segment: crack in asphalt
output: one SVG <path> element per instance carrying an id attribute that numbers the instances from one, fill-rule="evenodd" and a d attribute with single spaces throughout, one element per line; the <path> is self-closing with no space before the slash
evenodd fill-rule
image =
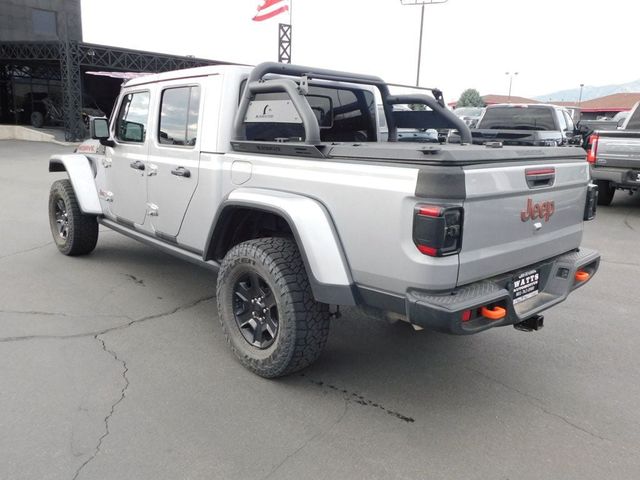
<path id="1" fill-rule="evenodd" d="M 416 422 L 414 418 L 402 414 L 394 410 L 392 410 L 359 394 L 319 380 L 315 380 L 306 376 L 303 372 L 299 376 L 307 378 L 308 381 L 321 388 L 327 388 L 342 394 L 347 402 L 352 402 L 364 406 L 369 406 L 380 410 L 400 420 L 410 423 Z"/>
<path id="2" fill-rule="evenodd" d="M 630 212 L 624 217 L 623 221 L 626 226 L 627 227 L 631 230 L 635 232 L 636 231 L 634 227 L 629 223 L 629 218 L 632 212 Z"/>
<path id="3" fill-rule="evenodd" d="M 121 390 L 119 398 L 112 404 L 109 412 L 103 419 L 105 431 L 99 438 L 93 453 L 86 461 L 82 463 L 73 476 L 71 480 L 76 480 L 82 471 L 88 464 L 94 460 L 101 451 L 101 447 L 104 440 L 110 433 L 109 422 L 115 412 L 116 408 L 124 399 L 126 395 L 126 392 L 130 384 L 129 380 L 127 376 L 128 368 L 125 360 L 119 358 L 116 352 L 107 348 L 105 341 L 99 336 L 102 334 L 98 334 L 93 337 L 101 344 L 103 350 L 111 356 L 112 356 L 114 360 L 122 365 L 122 371 L 121 375 L 124 381 L 124 385 Z"/>
<path id="4" fill-rule="evenodd" d="M 138 319 L 133 319 L 127 316 L 118 316 L 113 318 L 125 318 L 131 320 L 124 324 L 111 327 L 102 330 L 89 332 L 66 335 L 35 335 L 0 338 L 0 343 L 35 340 L 50 339 L 56 339 L 61 340 L 99 336 L 119 330 L 125 329 L 137 324 L 164 317 L 169 316 L 184 310 L 192 308 L 200 304 L 215 298 L 215 295 L 211 295 L 194 300 L 187 304 L 181 305 L 168 311 L 142 317 Z"/>
<path id="5" fill-rule="evenodd" d="M 53 244 L 53 241 L 52 241 L 47 242 L 47 243 L 27 249 L 0 256 L 0 260 L 1 260 L 15 256 L 26 253 L 36 250 L 41 249 L 49 245 Z"/>
<path id="6" fill-rule="evenodd" d="M 0 310 L 0 314 L 4 313 L 7 314 L 30 315 L 51 316 L 58 316 L 68 318 L 84 318 L 88 316 L 96 317 L 117 318 L 125 318 L 131 320 L 131 317 L 123 315 L 99 314 L 70 314 L 62 312 L 58 312 L 38 311 L 34 310 L 30 311 L 14 310 Z"/>
<path id="7" fill-rule="evenodd" d="M 105 438 L 111 433 L 109 423 L 116 410 L 117 406 L 123 401 L 130 384 L 129 380 L 127 376 L 128 368 L 126 361 L 120 358 L 114 350 L 107 348 L 105 341 L 100 337 L 112 332 L 125 329 L 137 324 L 165 317 L 194 307 L 215 297 L 216 296 L 210 295 L 195 300 L 186 304 L 176 307 L 168 311 L 135 319 L 123 325 L 112 327 L 96 332 L 60 336 L 50 335 L 34 335 L 30 336 L 1 338 L 0 342 L 22 341 L 38 339 L 67 339 L 92 337 L 99 342 L 103 350 L 111 356 L 114 360 L 122 365 L 122 371 L 121 375 L 124 381 L 124 385 L 120 391 L 120 395 L 112 405 L 108 413 L 103 420 L 105 429 L 103 434 L 99 437 L 95 448 L 92 455 L 79 466 L 71 480 L 77 480 L 80 474 L 87 465 L 94 460 L 101 451 L 101 448 Z M 44 312 L 45 315 L 50 312 Z"/>
<path id="8" fill-rule="evenodd" d="M 268 472 L 265 476 L 261 477 L 261 480 L 267 480 L 287 462 L 292 458 L 299 454 L 303 450 L 312 442 L 318 438 L 329 433 L 334 428 L 339 424 L 340 424 L 345 417 L 348 410 L 349 400 L 345 397 L 343 397 L 344 403 L 344 410 L 335 422 L 334 422 L 325 429 L 322 429 L 305 441 L 298 447 L 286 456 Z"/>
<path id="9" fill-rule="evenodd" d="M 542 400 L 507 384 L 493 377 L 492 377 L 481 371 L 467 366 L 466 368 L 471 371 L 501 386 L 522 396 L 532 405 L 540 410 L 547 415 L 555 417 L 571 427 L 599 440 L 604 441 L 611 442 L 611 440 L 605 437 L 599 435 L 575 423 L 558 413 L 551 411 L 544 407 Z"/>
<path id="10" fill-rule="evenodd" d="M 143 279 L 139 279 L 135 276 L 131 274 L 122 274 L 124 275 L 135 283 L 142 286 L 146 286 Z"/>

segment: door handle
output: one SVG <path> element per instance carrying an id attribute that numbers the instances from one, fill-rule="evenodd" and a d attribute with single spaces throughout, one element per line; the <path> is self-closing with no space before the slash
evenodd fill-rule
<path id="1" fill-rule="evenodd" d="M 144 162 L 138 160 L 138 161 L 131 162 L 130 165 L 131 168 L 143 171 L 145 170 L 145 166 Z"/>
<path id="2" fill-rule="evenodd" d="M 171 174 L 176 176 L 188 178 L 191 176 L 190 170 L 187 169 L 183 167 L 176 167 L 175 169 L 171 170 Z"/>

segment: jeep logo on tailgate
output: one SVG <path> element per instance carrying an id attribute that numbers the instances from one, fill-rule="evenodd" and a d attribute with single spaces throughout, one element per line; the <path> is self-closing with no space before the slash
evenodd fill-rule
<path id="1" fill-rule="evenodd" d="M 528 220 L 543 219 L 544 219 L 546 223 L 555 211 L 554 201 L 546 201 L 539 203 L 533 203 L 533 201 L 530 197 L 527 201 L 526 208 L 521 212 L 520 216 L 522 221 L 524 222 Z"/>

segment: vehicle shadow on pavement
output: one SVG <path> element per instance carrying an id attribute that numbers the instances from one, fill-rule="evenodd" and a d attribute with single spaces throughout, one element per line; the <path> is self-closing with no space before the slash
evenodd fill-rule
<path id="1" fill-rule="evenodd" d="M 494 329 L 473 336 L 454 336 L 426 330 L 416 331 L 404 322 L 391 323 L 364 315 L 357 307 L 343 308 L 341 317 L 332 321 L 330 338 L 324 352 L 316 363 L 301 372 L 277 380 L 263 380 L 246 371 L 227 348 L 217 316 L 214 300 L 195 310 L 182 310 L 179 321 L 194 325 L 200 324 L 209 333 L 200 339 L 210 353 L 221 360 L 225 371 L 221 382 L 238 375 L 257 387 L 266 382 L 284 395 L 293 390 L 314 396 L 319 401 L 329 398 L 352 406 L 368 418 L 372 415 L 408 424 L 435 421 L 438 415 L 465 418 L 477 423 L 490 422 L 505 408 L 514 417 L 525 411 L 529 417 L 554 416 L 559 423 L 577 423 L 573 428 L 601 438 L 582 425 L 590 422 L 571 419 L 584 417 L 579 406 L 585 402 L 583 381 L 575 373 L 591 360 L 588 349 L 566 351 L 556 347 L 573 339 L 578 324 L 558 312 L 550 326 L 537 333 L 521 333 L 510 327 Z M 129 287 L 151 301 L 164 296 L 162 308 L 168 311 L 181 306 L 174 300 L 215 295 L 215 273 L 182 261 L 135 242 L 115 236 L 101 243 L 90 258 L 100 264 L 95 267 L 115 270 Z M 588 312 L 594 320 L 603 312 Z"/>
<path id="2" fill-rule="evenodd" d="M 503 363 L 509 357 L 509 375 L 516 379 L 526 375 L 528 366 L 519 360 L 532 350 L 529 340 L 539 334 L 524 334 L 507 327 L 472 336 L 454 336 L 427 330 L 415 332 L 409 324 L 399 321 L 394 324 L 365 315 L 357 307 L 342 308 L 342 317 L 332 320 L 330 337 L 324 352 L 316 363 L 302 372 L 277 381 L 292 385 L 312 385 L 331 390 L 338 389 L 339 393 L 352 396 L 354 401 L 365 391 L 375 399 L 400 396 L 405 401 L 412 398 L 421 405 L 428 396 L 435 402 L 434 407 L 441 401 L 443 406 L 451 403 L 452 389 L 458 394 L 466 392 L 461 398 L 473 396 L 483 364 L 492 362 Z M 128 289 L 145 290 L 142 298 L 154 299 L 164 297 L 169 290 L 174 298 L 191 298 L 215 294 L 216 274 L 130 240 L 114 237 L 100 244 L 91 257 L 96 269 L 105 268 L 117 273 Z M 209 320 L 211 330 L 219 340 L 222 335 L 214 302 Z M 167 303 L 167 308 L 178 308 L 179 303 Z M 216 348 L 227 348 L 222 341 Z M 233 363 L 235 368 L 241 369 L 240 364 Z"/>

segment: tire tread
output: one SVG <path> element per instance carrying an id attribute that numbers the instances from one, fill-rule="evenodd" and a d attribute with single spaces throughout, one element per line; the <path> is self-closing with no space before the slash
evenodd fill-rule
<path id="1" fill-rule="evenodd" d="M 245 366 L 258 375 L 269 378 L 287 375 L 303 369 L 315 361 L 320 355 L 327 341 L 329 332 L 329 306 L 315 301 L 304 263 L 294 241 L 285 237 L 267 237 L 244 242 L 233 247 L 225 256 L 218 276 L 217 293 L 218 311 L 226 340 L 233 352 Z M 241 258 L 253 258 L 266 267 L 271 275 L 271 280 L 278 285 L 281 295 L 283 311 L 278 313 L 282 316 L 291 316 L 295 322 L 294 341 L 281 343 L 281 350 L 265 359 L 253 358 L 248 354 L 235 346 L 230 336 L 229 328 L 223 317 L 225 309 L 221 299 L 224 298 L 223 289 L 232 287 L 225 284 L 226 277 L 234 264 Z M 229 325 L 235 320 L 229 319 Z"/>
<path id="2" fill-rule="evenodd" d="M 64 254 L 70 256 L 86 255 L 94 250 L 96 246 L 98 237 L 98 225 L 95 216 L 84 214 L 81 210 L 73 187 L 69 179 L 62 179 L 53 183 L 51 188 L 49 204 L 49 214 L 52 218 L 53 201 L 57 194 L 62 198 L 65 203 L 70 219 L 70 227 L 68 236 L 66 242 L 59 242 L 56 238 L 57 233 L 52 230 L 57 247 Z"/>

